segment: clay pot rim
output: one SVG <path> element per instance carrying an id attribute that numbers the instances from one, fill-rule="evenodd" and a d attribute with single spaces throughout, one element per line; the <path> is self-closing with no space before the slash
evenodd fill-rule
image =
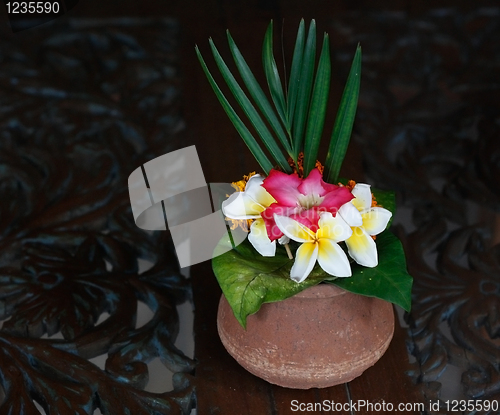
<path id="1" fill-rule="evenodd" d="M 335 285 L 328 283 L 322 283 L 308 288 L 295 295 L 294 297 L 303 298 L 319 299 L 320 298 L 330 298 L 335 297 L 341 295 L 346 295 L 347 291 Z"/>

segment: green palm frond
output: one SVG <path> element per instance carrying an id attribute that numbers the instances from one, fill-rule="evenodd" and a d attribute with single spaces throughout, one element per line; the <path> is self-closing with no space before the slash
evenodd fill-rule
<path id="1" fill-rule="evenodd" d="M 289 121 L 286 112 L 286 100 L 277 66 L 273 53 L 273 23 L 272 20 L 268 28 L 264 40 L 262 56 L 264 69 L 271 97 L 278 113 L 283 123 L 289 132 Z"/>
<path id="2" fill-rule="evenodd" d="M 307 125 L 304 148 L 304 172 L 309 172 L 315 167 L 325 119 L 327 106 L 331 74 L 331 67 L 328 35 L 325 33 L 322 50 L 313 89 L 311 102 L 308 115 Z"/>
<path id="3" fill-rule="evenodd" d="M 238 116 L 216 83 L 204 61 L 198 48 L 196 48 L 196 52 L 205 73 L 216 95 L 228 116 L 242 138 L 261 167 L 265 172 L 269 172 L 274 167 L 260 147 L 251 133 Z"/>
<path id="4" fill-rule="evenodd" d="M 325 164 L 325 177 L 327 182 L 336 183 L 338 180 L 340 169 L 346 153 L 350 139 L 355 117 L 360 87 L 361 63 L 361 47 L 358 45 L 345 88 L 342 96 L 330 142 Z"/>
<path id="5" fill-rule="evenodd" d="M 292 172 L 286 157 L 290 157 L 297 164 L 300 152 L 304 152 L 304 175 L 308 174 L 315 166 L 326 117 L 331 73 L 329 37 L 325 34 L 318 64 L 316 66 L 316 22 L 312 20 L 307 31 L 303 18 L 299 25 L 292 60 L 288 89 L 284 88 L 273 53 L 273 22 L 269 25 L 265 35 L 262 53 L 263 65 L 268 87 L 270 100 L 258 82 L 230 34 L 227 32 L 229 47 L 238 72 L 247 91 L 245 92 L 227 66 L 212 40 L 209 42 L 214 59 L 220 72 L 230 91 L 270 156 L 270 160 L 259 143 L 228 101 L 212 76 L 198 48 L 196 52 L 205 73 L 217 97 L 240 135 L 266 174 L 275 166 L 288 173 Z M 346 152 L 352 130 L 359 92 L 359 84 L 361 61 L 361 50 L 358 46 L 340 105 L 325 162 L 325 178 L 329 181 L 336 181 Z"/>
<path id="6" fill-rule="evenodd" d="M 293 140 L 293 146 L 296 157 L 299 152 L 303 151 L 303 137 L 310 105 L 312 85 L 313 83 L 316 48 L 316 26 L 313 19 L 310 25 L 303 56 L 301 68 L 301 72 L 299 82 L 299 88 L 297 94 L 297 101 L 293 117 L 293 124 L 292 128 Z"/>
<path id="7" fill-rule="evenodd" d="M 286 134 L 271 105 L 264 92 L 258 83 L 232 38 L 229 32 L 227 33 L 229 44 L 234 60 L 241 76 L 251 96 L 258 107 L 271 126 L 283 147 L 290 156 L 292 155 L 292 150 Z"/>
<path id="8" fill-rule="evenodd" d="M 296 104 L 300 81 L 302 64 L 304 51 L 305 35 L 305 26 L 303 18 L 299 25 L 292 61 L 291 70 L 289 80 L 288 90 L 287 113 L 288 119 L 293 119 Z"/>

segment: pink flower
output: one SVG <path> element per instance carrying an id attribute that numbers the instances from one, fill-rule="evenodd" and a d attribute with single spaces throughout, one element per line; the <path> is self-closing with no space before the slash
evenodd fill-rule
<path id="1" fill-rule="evenodd" d="M 284 235 L 275 222 L 274 215 L 290 217 L 313 231 L 318 231 L 319 212 L 330 212 L 334 218 L 342 205 L 351 201 L 354 197 L 347 188 L 325 183 L 322 179 L 322 175 L 318 169 L 313 169 L 306 179 L 299 178 L 297 174 L 288 174 L 272 169 L 269 176 L 265 178 L 262 185 L 277 202 L 272 204 L 260 214 L 264 220 L 269 238 L 272 242 Z"/>

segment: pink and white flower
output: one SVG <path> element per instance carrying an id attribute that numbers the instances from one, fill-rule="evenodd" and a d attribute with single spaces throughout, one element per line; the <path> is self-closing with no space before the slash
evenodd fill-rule
<path id="1" fill-rule="evenodd" d="M 299 178 L 297 174 L 287 174 L 273 169 L 264 180 L 262 185 L 276 201 L 260 214 L 264 220 L 268 235 L 271 241 L 281 238 L 284 234 L 276 224 L 275 215 L 290 217 L 309 228 L 316 222 L 319 212 L 330 212 L 334 217 L 342 205 L 352 200 L 353 196 L 347 188 L 326 183 L 322 179 L 322 175 L 318 169 L 313 169 L 306 179 Z"/>

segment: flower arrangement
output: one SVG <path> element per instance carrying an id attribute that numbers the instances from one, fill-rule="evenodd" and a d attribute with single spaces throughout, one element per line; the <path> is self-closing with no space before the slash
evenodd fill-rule
<path id="1" fill-rule="evenodd" d="M 272 104 L 257 81 L 231 36 L 227 31 L 231 54 L 250 98 L 230 71 L 210 38 L 210 47 L 219 70 L 229 89 L 267 150 L 266 154 L 250 130 L 231 105 L 212 76 L 198 48 L 196 52 L 205 73 L 216 95 L 230 119 L 262 169 L 263 174 L 252 173 L 232 185 L 238 190 L 222 203 L 222 210 L 233 231 L 238 227 L 248 232 L 248 240 L 238 245 L 233 244 L 230 231 L 220 243 L 220 248 L 232 244 L 234 248 L 220 255 L 215 253 L 212 261 L 213 269 L 224 294 L 240 324 L 245 328 L 247 316 L 258 311 L 262 303 L 283 300 L 311 286 L 321 283 L 331 283 L 358 294 L 380 298 L 399 305 L 409 312 L 412 277 L 407 273 L 404 254 L 400 241 L 388 230 L 395 208 L 394 193 L 373 189 L 369 185 L 339 178 L 340 169 L 350 140 L 359 95 L 361 64 L 361 47 L 357 48 L 341 100 L 324 163 L 318 161 L 319 146 L 326 116 L 331 70 L 328 34 L 324 35 L 319 61 L 316 66 L 316 25 L 313 19 L 307 31 L 303 19 L 299 26 L 292 61 L 288 86 L 283 85 L 273 53 L 273 26 L 271 21 L 266 33 L 263 46 L 263 64 Z"/>

